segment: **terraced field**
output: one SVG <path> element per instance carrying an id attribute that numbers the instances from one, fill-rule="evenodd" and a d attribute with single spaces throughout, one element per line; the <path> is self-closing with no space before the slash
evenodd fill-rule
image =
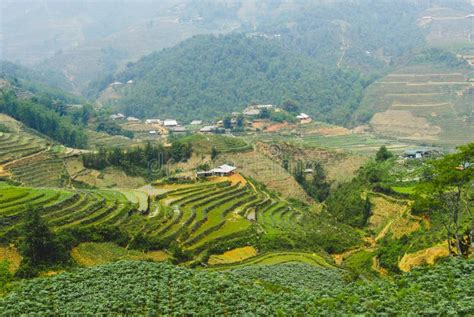
<path id="1" fill-rule="evenodd" d="M 182 139 L 192 143 L 194 150 L 198 153 L 210 153 L 213 147 L 215 147 L 219 153 L 228 153 L 243 152 L 251 150 L 252 146 L 241 138 L 231 136 L 221 135 L 209 135 L 193 134 L 195 135 L 188 136 Z"/>
<path id="2" fill-rule="evenodd" d="M 153 241 L 161 241 L 163 246 L 175 241 L 182 250 L 198 258 L 204 251 L 213 250 L 214 254 L 233 248 L 244 247 L 262 235 L 275 236 L 289 231 L 302 232 L 301 220 L 303 213 L 290 207 L 288 203 L 257 188 L 250 180 L 244 184 L 227 181 L 201 183 L 190 185 L 163 186 L 165 193 L 151 195 L 150 199 L 142 197 L 128 197 L 120 191 L 104 190 L 66 190 L 39 188 L 17 187 L 0 182 L 0 241 L 7 242 L 17 237 L 24 212 L 30 208 L 39 207 L 42 216 L 54 230 L 59 230 L 79 227 L 116 226 L 131 237 L 135 237 L 139 234 Z M 292 261 L 305 262 L 310 261 L 307 255 L 297 255 L 290 252 L 289 255 L 280 254 L 276 260 L 269 260 L 273 256 L 268 255 L 260 261 L 264 264 L 274 261 L 278 263 Z"/>
<path id="3" fill-rule="evenodd" d="M 252 190 L 251 186 L 243 186 L 239 184 L 232 185 L 226 181 L 221 183 L 210 183 L 184 187 L 169 191 L 165 194 L 157 196 L 157 200 L 152 204 L 150 213 L 147 217 L 147 221 L 143 223 L 143 219 L 131 218 L 123 226 L 127 228 L 136 228 L 141 225 L 142 233 L 152 237 L 157 237 L 169 241 L 176 240 L 186 249 L 197 251 L 204 249 L 211 243 L 216 243 L 232 236 L 242 234 L 252 227 L 252 223 L 245 218 L 245 213 L 260 201 L 260 194 Z"/>
<path id="4" fill-rule="evenodd" d="M 399 139 L 433 143 L 439 145 L 457 145 L 472 142 L 474 134 L 474 119 L 473 115 L 474 107 L 474 98 L 469 91 L 474 87 L 474 83 L 467 81 L 469 71 L 458 70 L 456 71 L 443 69 L 433 66 L 412 66 L 391 74 L 374 83 L 367 91 L 361 106 L 361 113 L 370 109 L 376 112 L 369 122 L 376 133 L 381 136 L 388 135 L 398 137 Z"/>
<path id="5" fill-rule="evenodd" d="M 0 132 L 0 164 L 4 164 L 20 158 L 28 156 L 37 153 L 46 149 L 47 148 L 47 144 L 46 140 L 40 138 L 26 133 L 6 133 Z"/>
<path id="6" fill-rule="evenodd" d="M 2 184 L 0 192 L 0 237 L 7 239 L 17 234 L 17 230 L 23 217 L 23 213 L 29 208 L 40 208 L 42 216 L 54 229 L 70 228 L 76 226 L 93 226 L 105 224 L 110 225 L 118 225 L 126 219 L 130 210 L 135 207 L 121 193 L 110 191 L 90 191 L 80 190 L 76 191 L 45 189 L 37 189 L 22 187 L 15 187 Z"/>
<path id="7" fill-rule="evenodd" d="M 64 185 L 67 178 L 64 161 L 57 155 L 48 150 L 37 154 L 20 159 L 5 165 L 4 169 L 10 173 L 11 178 L 22 183 L 23 185 L 35 187 L 60 187 Z"/>
<path id="8" fill-rule="evenodd" d="M 108 147 L 127 146 L 140 143 L 138 140 L 130 139 L 124 136 L 114 136 L 107 134 L 99 132 L 88 130 L 87 133 L 89 141 L 89 145 L 96 148 L 103 147 Z"/>
<path id="9" fill-rule="evenodd" d="M 238 263 L 233 264 L 221 265 L 209 268 L 212 270 L 226 270 L 235 269 L 247 266 L 258 265 L 274 265 L 278 264 L 299 262 L 308 264 L 320 267 L 330 268 L 334 268 L 334 266 L 321 256 L 315 253 L 286 251 L 288 252 L 272 252 L 264 253 Z"/>
<path id="10" fill-rule="evenodd" d="M 238 168 L 243 174 L 252 178 L 261 183 L 265 184 L 269 190 L 279 192 L 285 198 L 293 197 L 305 201 L 311 201 L 311 199 L 289 173 L 283 168 L 281 166 L 279 162 L 274 161 L 255 150 L 250 152 L 240 153 L 237 160 L 233 154 L 224 154 L 219 156 L 216 164 L 230 163 Z"/>
<path id="11" fill-rule="evenodd" d="M 157 196 L 155 201 L 151 205 L 149 214 L 145 223 L 142 219 L 130 217 L 122 226 L 128 230 L 133 231 L 139 228 L 143 234 L 168 241 L 177 241 L 182 248 L 196 254 L 208 248 L 231 242 L 244 245 L 258 231 L 268 234 L 277 234 L 283 230 L 298 226 L 298 221 L 302 214 L 298 211 L 290 209 L 285 202 L 272 198 L 266 193 L 262 191 L 257 191 L 251 183 L 244 185 L 240 183 L 221 182 L 219 183 L 208 183 L 178 188 Z"/>

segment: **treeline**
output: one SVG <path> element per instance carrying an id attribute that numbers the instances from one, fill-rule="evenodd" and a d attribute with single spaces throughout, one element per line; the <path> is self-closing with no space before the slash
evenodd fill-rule
<path id="1" fill-rule="evenodd" d="M 356 175 L 350 182 L 339 184 L 331 193 L 325 201 L 327 211 L 337 218 L 337 220 L 355 227 L 362 227 L 366 225 L 368 220 L 372 213 L 372 207 L 369 198 L 368 192 L 371 191 L 392 194 L 390 183 L 393 177 L 389 173 L 393 160 L 392 161 L 393 154 L 384 146 L 381 147 L 375 156 L 375 160 L 370 161 L 358 170 Z"/>
<path id="2" fill-rule="evenodd" d="M 293 169 L 293 175 L 296 181 L 301 185 L 308 195 L 314 199 L 319 202 L 323 202 L 329 196 L 331 187 L 331 183 L 326 179 L 326 173 L 321 164 L 317 160 L 308 164 L 303 164 L 303 162 L 298 162 Z M 283 163 L 286 170 L 288 162 L 285 159 Z"/>
<path id="3" fill-rule="evenodd" d="M 13 91 L 2 91 L 0 98 L 0 112 L 7 114 L 31 128 L 67 146 L 79 148 L 83 148 L 87 146 L 87 137 L 83 130 L 72 122 L 71 118 L 61 115 L 55 111 L 44 105 L 39 103 L 37 99 L 23 100 L 18 98 Z"/>
<path id="4" fill-rule="evenodd" d="M 320 120 L 341 124 L 348 122 L 353 111 L 358 107 L 364 88 L 371 82 L 371 78 L 367 78 L 354 71 L 338 69 L 334 66 L 325 66 L 306 56 L 286 48 L 277 40 L 250 37 L 242 34 L 235 34 L 224 36 L 201 35 L 191 38 L 174 47 L 146 56 L 134 64 L 130 64 L 126 70 L 113 79 L 123 82 L 134 80 L 133 85 L 125 85 L 119 88 L 122 98 L 116 101 L 109 101 L 120 111 L 142 117 L 174 117 L 181 120 L 206 119 L 242 110 L 246 106 L 252 103 L 269 103 L 280 105 L 286 100 L 293 100 L 300 105 L 301 111 L 307 112 Z"/>
<path id="5" fill-rule="evenodd" d="M 192 154 L 192 145 L 188 142 L 174 141 L 170 147 L 165 147 L 162 145 L 153 145 L 148 141 L 144 147 L 140 146 L 123 149 L 118 147 L 112 148 L 101 148 L 95 153 L 86 153 L 82 155 L 82 160 L 85 167 L 101 170 L 109 166 L 113 166 L 121 168 L 129 175 L 139 175 L 143 176 L 159 174 L 165 172 L 164 167 L 171 162 L 182 162 L 188 160 Z"/>

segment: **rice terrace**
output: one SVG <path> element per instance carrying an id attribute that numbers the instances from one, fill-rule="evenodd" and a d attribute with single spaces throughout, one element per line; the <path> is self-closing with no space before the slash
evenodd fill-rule
<path id="1" fill-rule="evenodd" d="M 324 1 L 286 1 L 274 0 L 200 1 L 178 0 L 148 1 L 5 1 L 0 2 L 2 55 L 0 59 L 0 315 L 223 316 L 474 315 L 474 19 L 473 2 L 468 0 Z"/>

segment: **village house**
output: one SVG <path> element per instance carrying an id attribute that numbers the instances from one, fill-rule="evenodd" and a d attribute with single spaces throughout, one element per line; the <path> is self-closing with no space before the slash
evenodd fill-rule
<path id="1" fill-rule="evenodd" d="M 304 113 L 301 113 L 295 117 L 300 120 L 300 123 L 308 123 L 312 121 L 311 117 L 308 115 Z"/>
<path id="2" fill-rule="evenodd" d="M 216 129 L 217 131 L 217 126 L 206 126 L 202 128 L 199 131 L 203 133 L 211 133 L 215 131 Z"/>
<path id="3" fill-rule="evenodd" d="M 125 119 L 129 122 L 137 122 L 141 121 L 139 119 L 135 117 L 130 116 Z"/>
<path id="4" fill-rule="evenodd" d="M 248 109 L 243 111 L 243 114 L 247 116 L 256 116 L 260 114 L 260 110 L 258 109 Z"/>
<path id="5" fill-rule="evenodd" d="M 260 109 L 269 109 L 273 108 L 273 105 L 269 104 L 265 105 L 256 105 L 255 108 Z"/>
<path id="6" fill-rule="evenodd" d="M 164 124 L 162 124 L 166 127 L 174 127 L 178 126 L 178 122 L 176 120 L 172 119 L 166 119 L 165 121 L 164 119 Z"/>
<path id="7" fill-rule="evenodd" d="M 228 176 L 232 175 L 237 168 L 233 166 L 226 164 L 224 164 L 208 171 L 198 171 L 196 174 L 198 178 L 213 176 Z"/>
<path id="8" fill-rule="evenodd" d="M 181 126 L 173 126 L 175 127 L 170 127 L 170 131 L 174 132 L 175 133 L 186 133 L 187 131 L 187 129 L 185 127 Z"/>
<path id="9" fill-rule="evenodd" d="M 201 125 L 202 124 L 202 120 L 194 120 L 189 124 L 194 125 Z"/>
<path id="10" fill-rule="evenodd" d="M 162 120 L 158 119 L 146 119 L 145 122 L 147 124 L 159 124 L 161 125 L 163 123 Z"/>
<path id="11" fill-rule="evenodd" d="M 113 114 L 108 117 L 112 120 L 121 120 L 125 119 L 125 116 L 123 114 L 119 113 L 115 114 Z"/>
<path id="12" fill-rule="evenodd" d="M 420 159 L 427 156 L 431 155 L 433 152 L 432 150 L 428 149 L 415 149 L 411 150 L 407 150 L 405 151 L 403 156 L 406 158 L 416 159 Z"/>

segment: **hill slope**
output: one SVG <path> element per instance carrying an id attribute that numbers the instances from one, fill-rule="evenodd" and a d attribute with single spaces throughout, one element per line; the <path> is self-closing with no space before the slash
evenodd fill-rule
<path id="1" fill-rule="evenodd" d="M 181 119 L 204 118 L 239 110 L 252 102 L 281 104 L 287 98 L 294 99 L 300 104 L 302 109 L 324 120 L 338 123 L 345 122 L 360 100 L 363 88 L 367 83 L 355 72 L 338 70 L 321 66 L 309 58 L 286 49 L 276 40 L 240 35 L 221 36 L 217 37 L 205 35 L 192 38 L 171 49 L 146 56 L 119 75 L 117 79 L 123 82 L 134 80 L 133 84 L 123 85 L 118 91 L 122 96 L 116 103 L 118 109 L 130 114 L 141 116 L 174 116 Z"/>

